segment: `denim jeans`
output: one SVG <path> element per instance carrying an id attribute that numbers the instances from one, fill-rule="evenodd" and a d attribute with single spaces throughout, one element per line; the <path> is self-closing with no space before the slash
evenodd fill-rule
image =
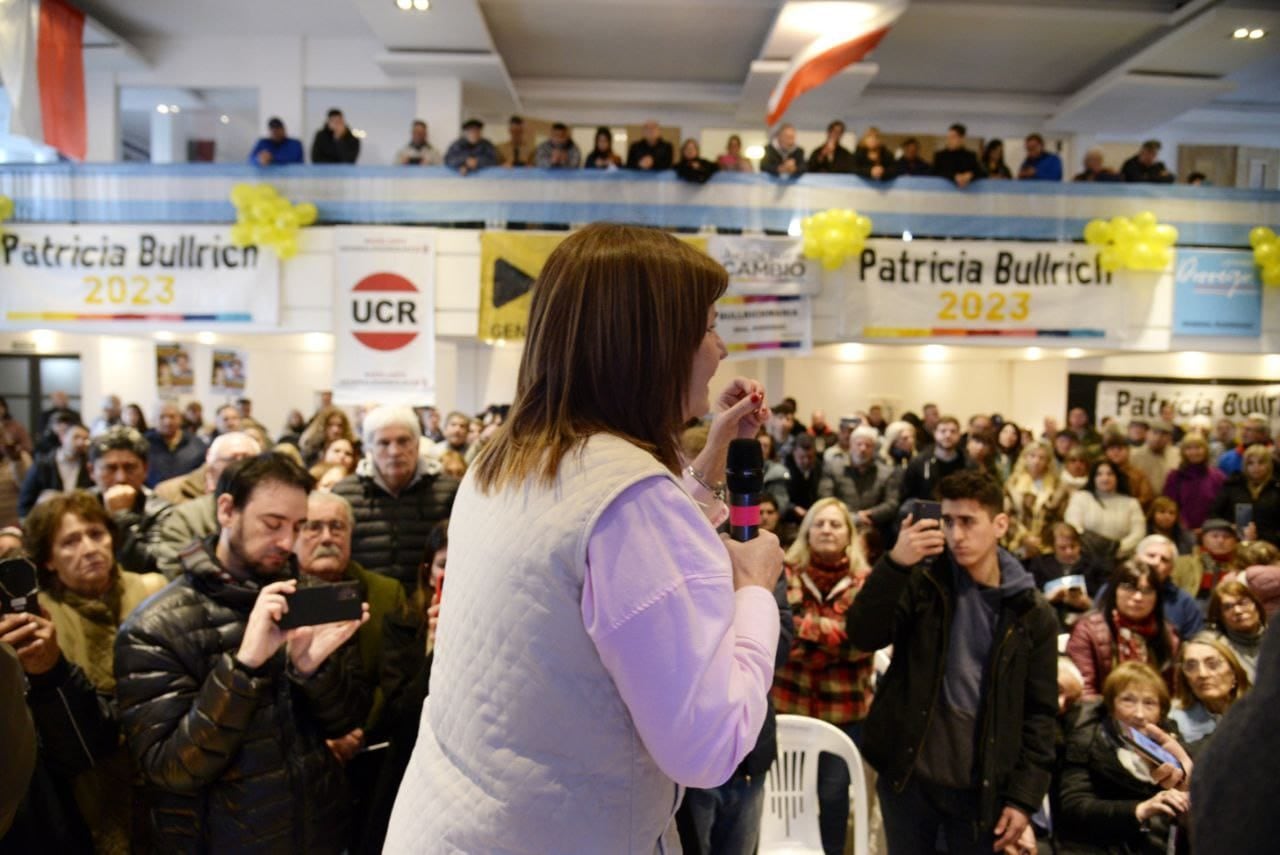
<path id="1" fill-rule="evenodd" d="M 882 776 L 876 786 L 889 850 L 893 855 L 934 855 L 940 837 L 944 838 L 949 855 L 991 855 L 995 838 L 991 829 L 979 829 L 977 821 L 978 811 L 976 790 L 955 790 L 924 783 L 913 777 L 901 793 L 895 793 Z"/>
<path id="2" fill-rule="evenodd" d="M 819 756 L 817 788 L 818 792 L 819 824 L 825 855 L 843 855 L 847 836 L 850 807 L 849 803 L 850 771 L 844 761 L 836 755 L 823 752 Z M 862 721 L 839 726 L 860 749 L 862 734 Z M 862 774 L 864 770 L 858 769 L 857 773 Z"/>
<path id="3" fill-rule="evenodd" d="M 748 777 L 737 775 L 722 786 L 708 790 L 689 789 L 686 793 L 683 807 L 692 826 L 691 830 L 697 841 L 698 849 L 692 853 L 686 846 L 686 855 L 754 855 L 759 840 L 764 803 L 765 774 Z"/>

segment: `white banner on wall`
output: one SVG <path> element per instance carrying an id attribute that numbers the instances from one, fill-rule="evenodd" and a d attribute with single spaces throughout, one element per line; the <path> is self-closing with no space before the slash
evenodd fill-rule
<path id="1" fill-rule="evenodd" d="M 822 287 L 820 263 L 804 257 L 802 240 L 788 237 L 745 237 L 716 235 L 708 240 L 708 253 L 723 265 L 729 273 L 729 295 L 819 295 Z"/>
<path id="2" fill-rule="evenodd" d="M 810 298 L 801 296 L 726 296 L 717 301 L 717 330 L 724 342 L 731 358 L 753 358 L 771 356 L 806 355 L 812 351 L 812 327 Z"/>
<path id="3" fill-rule="evenodd" d="M 1156 284 L 1171 280 L 1171 273 L 1104 272 L 1099 266 L 1095 248 L 1075 243 L 1035 243 L 992 241 L 907 241 L 876 239 L 868 241 L 861 255 L 850 259 L 842 271 L 852 282 L 846 292 L 847 334 L 869 338 L 941 336 L 1101 340 L 1124 341 L 1138 337 L 1151 324 Z"/>
<path id="4" fill-rule="evenodd" d="M 51 225 L 47 226 L 6 226 L 0 233 L 0 316 L 4 323 L 81 331 L 135 329 L 275 328 L 279 320 L 280 265 L 274 253 L 257 248 L 231 245 L 227 226 L 90 226 Z"/>
<path id="5" fill-rule="evenodd" d="M 418 405 L 435 404 L 434 280 L 435 260 L 435 230 L 427 228 L 372 227 L 339 227 L 334 230 L 335 299 L 333 309 L 335 341 L 333 395 L 336 404 L 368 403 Z"/>
<path id="6" fill-rule="evenodd" d="M 1224 417 L 1238 421 L 1249 415 L 1262 415 L 1273 421 L 1280 416 L 1280 383 L 1261 385 L 1200 384 L 1184 382 L 1165 383 L 1118 378 L 1102 380 L 1097 384 L 1096 401 L 1097 418 L 1108 416 L 1124 421 L 1133 418 L 1157 418 L 1163 402 L 1172 403 L 1178 422 L 1202 415 L 1212 420 Z"/>

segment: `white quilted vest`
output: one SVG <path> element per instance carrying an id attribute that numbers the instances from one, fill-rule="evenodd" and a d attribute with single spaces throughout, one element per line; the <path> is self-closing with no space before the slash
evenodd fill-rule
<path id="1" fill-rule="evenodd" d="M 419 737 L 397 798 L 384 851 L 533 855 L 680 852 L 672 818 L 682 794 L 679 787 L 655 765 L 583 625 L 581 608 L 588 539 L 601 514 L 618 494 L 644 478 L 671 474 L 649 454 L 616 437 L 597 434 L 580 454 L 566 457 L 553 489 L 532 484 L 485 497 L 468 476 L 459 488 L 450 525 L 448 567 L 429 697 L 424 707 Z"/>

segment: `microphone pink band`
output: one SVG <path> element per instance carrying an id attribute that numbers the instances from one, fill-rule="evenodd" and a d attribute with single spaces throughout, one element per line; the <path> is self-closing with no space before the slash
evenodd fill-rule
<path id="1" fill-rule="evenodd" d="M 740 506 L 732 505 L 729 508 L 730 512 L 729 519 L 731 526 L 758 526 L 760 523 L 760 509 L 759 505 Z"/>

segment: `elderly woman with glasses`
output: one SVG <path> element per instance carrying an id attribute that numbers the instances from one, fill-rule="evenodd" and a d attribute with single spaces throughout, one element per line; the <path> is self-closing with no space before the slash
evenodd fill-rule
<path id="1" fill-rule="evenodd" d="M 1256 667 L 1267 624 L 1267 615 L 1261 599 L 1243 580 L 1236 578 L 1220 583 L 1211 596 L 1208 607 L 1207 620 L 1211 628 L 1221 635 L 1224 641 L 1236 656 L 1251 681 L 1256 680 Z"/>
<path id="2" fill-rule="evenodd" d="M 1168 850 L 1175 827 L 1190 810 L 1189 784 L 1192 770 L 1190 758 L 1169 734 L 1157 726 L 1170 714 L 1170 696 L 1163 678 L 1146 664 L 1131 661 L 1119 664 L 1102 685 L 1102 702 L 1086 704 L 1067 739 L 1056 787 L 1055 829 L 1058 855 L 1148 855 L 1164 855 Z M 1133 730 L 1154 741 L 1178 760 L 1178 766 L 1157 763 L 1133 747 Z"/>
<path id="3" fill-rule="evenodd" d="M 1225 712 L 1251 688 L 1251 680 L 1237 657 L 1220 636 L 1207 632 L 1196 635 L 1180 648 L 1175 676 L 1174 691 L 1177 703 L 1169 717 L 1177 724 L 1182 741 L 1195 755 L 1203 742 L 1211 736 Z"/>

